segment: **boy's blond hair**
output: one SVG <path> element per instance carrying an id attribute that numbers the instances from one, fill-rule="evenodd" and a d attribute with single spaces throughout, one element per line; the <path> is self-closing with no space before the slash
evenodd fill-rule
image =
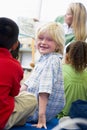
<path id="1" fill-rule="evenodd" d="M 54 22 L 50 22 L 44 25 L 39 28 L 36 34 L 36 38 L 37 40 L 39 36 L 46 32 L 50 35 L 54 42 L 55 41 L 58 45 L 59 49 L 55 51 L 61 54 L 63 54 L 63 52 L 65 41 L 65 35 L 64 30 L 61 24 L 59 23 Z"/>

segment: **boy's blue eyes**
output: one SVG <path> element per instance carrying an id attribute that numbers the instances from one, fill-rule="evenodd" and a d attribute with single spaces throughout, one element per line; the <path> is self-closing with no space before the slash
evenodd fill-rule
<path id="1" fill-rule="evenodd" d="M 40 40 L 41 40 L 45 39 L 42 37 L 37 38 Z"/>
<path id="2" fill-rule="evenodd" d="M 37 39 L 42 40 L 53 41 L 51 38 L 48 38 L 40 37 Z"/>

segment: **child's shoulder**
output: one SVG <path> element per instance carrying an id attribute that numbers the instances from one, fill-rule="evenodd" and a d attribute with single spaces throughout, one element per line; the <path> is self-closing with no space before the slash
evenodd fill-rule
<path id="1" fill-rule="evenodd" d="M 55 65 L 60 63 L 61 61 L 62 63 L 62 55 L 57 53 L 54 53 L 50 55 L 49 58 L 49 62 L 50 64 L 54 64 Z"/>
<path id="2" fill-rule="evenodd" d="M 62 55 L 58 53 L 54 53 L 50 54 L 50 57 L 48 58 L 55 60 L 57 60 L 62 59 Z"/>
<path id="3" fill-rule="evenodd" d="M 18 68 L 22 68 L 20 62 L 16 59 L 12 57 L 11 57 L 9 61 L 10 64 L 11 62 L 11 66 L 17 67 Z"/>

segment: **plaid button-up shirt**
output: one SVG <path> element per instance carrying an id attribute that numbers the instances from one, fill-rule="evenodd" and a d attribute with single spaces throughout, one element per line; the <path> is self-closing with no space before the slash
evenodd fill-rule
<path id="1" fill-rule="evenodd" d="M 50 53 L 52 54 L 48 54 L 41 56 L 41 57 L 35 67 L 32 73 L 29 78 L 24 84 L 28 86 L 28 90 L 29 92 L 34 94 L 37 98 L 38 100 L 38 94 L 41 93 L 47 93 L 49 94 L 48 105 L 47 103 L 46 113 L 46 117 L 47 121 L 51 119 L 57 115 L 63 108 L 65 103 L 64 92 L 64 83 L 63 79 L 62 70 L 61 55 L 57 53 Z M 33 117 L 33 120 L 38 120 L 38 107 Z"/>

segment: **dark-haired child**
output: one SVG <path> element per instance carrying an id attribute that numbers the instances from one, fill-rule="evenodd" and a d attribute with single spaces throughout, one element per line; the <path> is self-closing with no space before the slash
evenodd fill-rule
<path id="1" fill-rule="evenodd" d="M 73 43 L 68 46 L 67 45 L 65 59 L 65 64 L 63 66 L 64 83 L 64 87 L 65 93 L 66 103 L 61 113 L 57 115 L 59 116 L 57 117 L 62 117 L 67 116 L 69 115 L 69 111 L 72 103 L 73 102 L 79 99 L 84 100 L 86 100 L 87 102 L 87 43 L 82 41 L 78 41 Z"/>
<path id="2" fill-rule="evenodd" d="M 36 100 L 34 96 L 27 93 L 28 92 L 23 92 L 19 94 L 20 88 L 20 81 L 22 80 L 23 76 L 23 69 L 22 69 L 20 64 L 17 60 L 13 58 L 10 52 L 11 51 L 16 49 L 18 45 L 18 41 L 19 29 L 16 23 L 12 20 L 8 18 L 2 17 L 0 17 L 0 130 L 6 129 L 10 129 L 12 126 L 20 124 L 23 125 L 25 122 L 27 117 L 28 117 L 33 114 L 34 111 L 37 103 L 36 104 Z"/>

